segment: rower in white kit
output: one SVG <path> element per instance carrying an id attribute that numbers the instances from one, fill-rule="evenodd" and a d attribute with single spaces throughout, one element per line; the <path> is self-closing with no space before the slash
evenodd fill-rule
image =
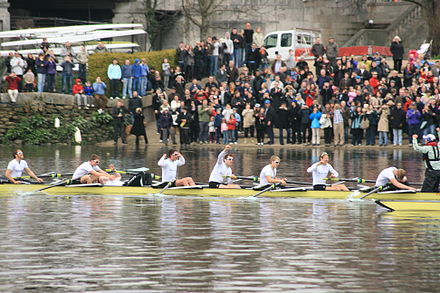
<path id="1" fill-rule="evenodd" d="M 234 160 L 234 156 L 230 153 L 231 149 L 231 145 L 226 145 L 223 151 L 219 154 L 215 165 L 213 169 L 209 178 L 209 188 L 227 188 L 238 189 L 242 188 L 237 184 L 235 184 L 231 181 L 235 178 L 232 171 L 232 168 Z"/>
<path id="2" fill-rule="evenodd" d="M 278 178 L 276 177 L 277 169 L 278 168 L 280 163 L 280 159 L 278 156 L 274 155 L 270 158 L 271 163 L 265 166 L 260 173 L 260 177 L 259 175 L 260 181 L 259 188 L 263 188 L 269 185 L 274 184 L 279 184 L 285 187 L 287 178 Z"/>
<path id="3" fill-rule="evenodd" d="M 26 172 L 30 177 L 35 179 L 37 182 L 42 183 L 43 181 L 44 180 L 35 175 L 35 173 L 29 168 L 27 163 L 24 159 L 24 154 L 22 150 L 21 149 L 17 149 L 13 154 L 14 159 L 10 161 L 7 167 L 5 174 L 6 178 L 12 183 L 17 184 L 23 183 L 22 181 L 14 179 L 14 178 L 18 178 L 22 176 L 23 171 L 27 171 Z"/>
<path id="4" fill-rule="evenodd" d="M 331 177 L 329 178 L 335 178 L 339 176 L 338 172 L 329 164 L 329 155 L 325 152 L 319 156 L 319 161 L 315 163 L 310 167 L 307 170 L 308 173 L 312 173 L 313 179 L 313 190 L 340 191 L 350 191 L 344 184 L 339 184 L 328 186 L 326 186 L 326 182 L 323 178 Z M 328 176 L 329 172 L 331 174 Z"/>
<path id="5" fill-rule="evenodd" d="M 158 166 L 162 167 L 162 182 L 170 182 L 172 183 L 170 187 L 181 186 L 192 186 L 196 185 L 194 181 L 191 177 L 184 177 L 186 178 L 177 179 L 177 168 L 185 164 L 185 160 L 181 153 L 173 149 L 171 149 L 168 154 L 164 154 L 158 162 Z"/>

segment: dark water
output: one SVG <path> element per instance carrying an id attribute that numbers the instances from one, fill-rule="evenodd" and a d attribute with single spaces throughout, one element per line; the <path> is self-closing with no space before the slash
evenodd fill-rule
<path id="1" fill-rule="evenodd" d="M 353 292 L 439 292 L 440 254 L 440 214 L 388 214 L 368 202 L 359 202 L 295 199 L 211 199 L 145 196 L 136 198 L 84 196 L 17 195 L 0 197 L 0 292 Z M 165 150 L 156 148 L 140 149 L 98 149 L 90 147 L 40 148 L 24 148 L 28 162 L 37 173 L 71 171 L 94 151 L 103 155 L 102 163 L 116 163 L 119 169 L 147 166 L 157 173 L 156 161 Z M 422 181 L 422 166 L 419 156 L 410 151 L 398 150 L 373 151 L 354 149 L 334 152 L 329 150 L 335 168 L 345 177 L 361 176 L 370 179 L 375 177 L 380 169 L 393 165 L 406 168 L 412 181 Z M 279 173 L 289 178 L 306 181 L 310 180 L 305 171 L 324 149 L 318 150 L 267 149 L 261 150 L 242 148 L 237 154 L 235 174 L 257 175 L 272 153 L 280 154 L 282 162 Z M 217 154 L 218 149 L 185 150 L 188 163 L 180 172 L 206 182 Z M 5 167 L 10 158 L 10 149 L 5 148 L 0 156 L 0 163 Z"/>

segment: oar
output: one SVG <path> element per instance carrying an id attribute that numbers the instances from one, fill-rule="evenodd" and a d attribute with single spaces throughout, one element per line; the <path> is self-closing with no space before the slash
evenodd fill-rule
<path id="1" fill-rule="evenodd" d="M 276 186 L 275 184 L 271 184 L 270 186 L 259 192 L 252 196 L 253 197 L 257 197 L 266 192 L 275 188 Z"/>
<path id="2" fill-rule="evenodd" d="M 67 183 L 71 182 L 71 179 L 65 179 L 67 180 L 62 180 L 61 182 L 48 186 L 44 187 L 34 191 L 32 192 L 39 192 L 55 187 L 60 186 L 65 184 L 69 184 Z"/>
<path id="3" fill-rule="evenodd" d="M 74 174 L 72 173 L 67 173 L 59 174 L 61 173 L 50 172 L 52 173 L 47 173 L 39 175 L 36 175 L 37 177 L 42 178 L 51 178 L 62 177 L 71 176 Z M 14 177 L 14 179 L 28 179 L 33 178 L 30 176 L 23 176 L 19 177 Z"/>
<path id="4" fill-rule="evenodd" d="M 170 188 L 173 183 L 174 182 L 176 181 L 175 180 L 168 182 L 162 190 L 161 189 L 159 193 L 156 193 L 156 195 L 160 195 L 164 193 L 163 192 Z"/>
<path id="5" fill-rule="evenodd" d="M 359 177 L 354 177 L 356 178 L 322 178 L 323 180 L 336 181 L 344 181 L 348 182 L 363 183 L 373 183 L 377 182 L 375 180 L 371 180 L 363 179 Z"/>
<path id="6" fill-rule="evenodd" d="M 376 187 L 372 190 L 366 194 L 359 198 L 360 199 L 362 200 L 363 199 L 369 196 L 370 195 L 375 193 L 383 189 L 385 187 L 383 186 L 378 186 Z"/>
<path id="7" fill-rule="evenodd" d="M 251 180 L 257 182 L 261 179 L 257 176 L 238 176 L 224 175 L 224 177 L 234 178 L 238 179 L 247 180 Z M 290 180 L 285 182 L 288 184 L 306 185 L 312 185 L 312 183 L 311 182 L 293 181 Z"/>

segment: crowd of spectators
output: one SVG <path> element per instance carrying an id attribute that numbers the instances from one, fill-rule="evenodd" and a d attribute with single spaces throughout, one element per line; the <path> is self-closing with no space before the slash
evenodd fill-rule
<path id="1" fill-rule="evenodd" d="M 393 55 L 393 69 L 386 59 L 377 52 L 370 56 L 338 56 L 339 48 L 334 38 L 330 38 L 325 46 L 318 37 L 311 48 L 312 60 L 295 56 L 295 51 L 291 49 L 285 61 L 279 55 L 270 63 L 263 41 L 263 34 L 260 28 L 253 29 L 248 22 L 243 29 L 234 28 L 221 38 L 213 36 L 192 46 L 181 41 L 176 50 L 177 66 L 173 67 L 165 58 L 159 71 L 149 67 L 146 60 L 114 60 L 108 67 L 109 88 L 98 78 L 93 84 L 87 81 L 86 67 L 88 55 L 83 46 L 76 54 L 67 42 L 62 54 L 62 92 L 76 94 L 78 106 L 87 107 L 94 103 L 103 110 L 107 103 L 107 93 L 110 98 L 134 98 L 152 92 L 157 132 L 162 143 L 177 143 L 177 134 L 182 145 L 193 143 L 238 143 L 240 137 L 257 139 L 252 141 L 259 145 L 275 143 L 275 131 L 281 144 L 307 144 L 320 145 L 323 133 L 325 145 L 340 146 L 346 144 L 361 145 L 365 136 L 365 145 L 403 145 L 403 133 L 410 135 L 433 133 L 440 120 L 439 83 L 440 63 L 431 61 L 411 51 L 403 66 L 404 50 L 400 38 L 396 36 L 391 43 L 390 49 Z M 52 55 L 48 44 L 37 58 L 24 58 L 17 52 L 8 57 L 7 64 L 10 75 L 6 78 L 10 91 L 21 90 L 23 81 L 25 90 L 32 90 L 35 82 L 39 91 L 53 91 L 56 58 Z M 78 78 L 73 86 L 73 58 L 79 62 Z M 105 45 L 99 44 L 94 52 L 105 51 Z M 132 123 L 137 107 L 131 108 Z M 15 102 L 16 96 L 12 95 L 10 101 Z"/>

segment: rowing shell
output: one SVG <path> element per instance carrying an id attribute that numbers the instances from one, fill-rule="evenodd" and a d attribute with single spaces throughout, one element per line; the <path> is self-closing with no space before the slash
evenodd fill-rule
<path id="1" fill-rule="evenodd" d="M 430 211 L 440 211 L 440 200 L 429 200 L 415 199 L 411 200 L 407 199 L 403 199 L 397 200 L 375 200 L 375 203 L 391 212 L 397 211 L 399 212 L 403 211 L 405 212 Z"/>
<path id="2" fill-rule="evenodd" d="M 91 185 L 81 184 L 79 185 L 57 186 L 44 191 L 45 193 L 57 195 L 109 195 L 132 196 L 143 196 L 158 193 L 160 189 L 149 187 L 119 186 L 104 186 L 97 184 Z M 221 197 L 236 198 L 253 196 L 257 191 L 249 189 L 222 189 L 202 188 L 170 188 L 164 191 L 165 195 L 208 197 Z M 291 188 L 284 191 L 276 190 L 265 192 L 261 197 L 288 198 L 294 198 L 299 197 L 308 198 L 331 199 L 345 199 L 350 198 L 352 191 L 323 191 L 307 190 L 307 188 Z M 431 201 L 440 200 L 440 193 L 391 193 L 387 192 L 374 194 L 374 199 L 381 200 L 426 200 Z M 31 193 L 37 190 L 52 185 L 32 184 L 6 184 L 0 184 L 0 195 L 4 196 L 25 193 Z M 362 196 L 361 192 L 358 197 Z"/>

